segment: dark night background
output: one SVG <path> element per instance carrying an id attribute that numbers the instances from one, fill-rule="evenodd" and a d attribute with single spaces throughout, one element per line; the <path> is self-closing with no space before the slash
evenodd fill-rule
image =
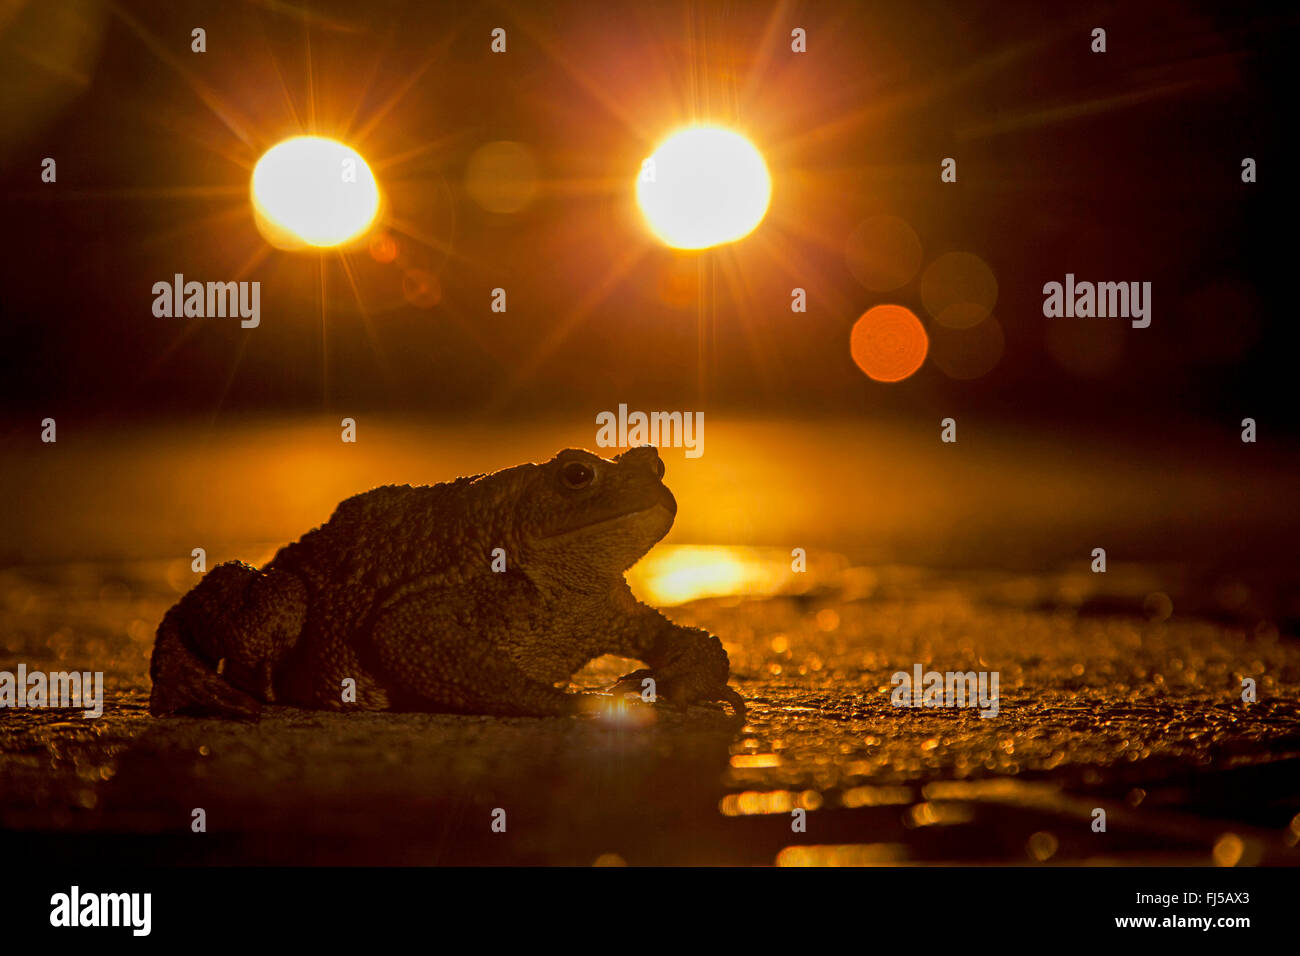
<path id="1" fill-rule="evenodd" d="M 540 411 L 580 416 L 616 406 L 742 410 L 777 415 L 978 414 L 1035 426 L 1110 429 L 1198 420 L 1231 431 L 1249 414 L 1268 431 L 1291 429 L 1293 210 L 1282 143 L 1295 24 L 1268 5 L 1161 2 L 1147 4 L 913 3 L 895 11 L 851 4 L 646 3 L 615 11 L 596 4 L 501 5 L 316 2 L 311 40 L 290 4 L 127 2 L 120 5 L 250 135 L 254 149 L 230 133 L 185 79 L 119 16 L 107 14 L 85 88 L 24 68 L 22 56 L 7 56 L 2 83 L 5 114 L 31 121 L 0 141 L 7 245 L 0 263 L 1 394 L 13 438 L 32 429 L 31 415 L 119 423 L 159 416 L 363 410 L 508 420 Z M 242 196 L 258 152 L 296 130 L 289 107 L 307 113 L 309 46 L 319 131 L 381 105 L 413 83 L 358 147 L 371 163 L 415 150 L 380 186 L 439 246 L 407 240 L 403 255 L 439 277 L 442 301 L 430 310 L 403 302 L 400 271 L 362 254 L 354 262 L 371 330 L 332 255 L 326 257 L 327 310 L 322 334 L 316 265 L 276 252 L 245 277 L 262 281 L 262 327 L 247 332 L 228 319 L 155 319 L 150 286 L 161 278 L 230 279 L 259 239 Z M 890 387 L 868 381 L 848 357 L 848 328 L 871 304 L 895 300 L 922 312 L 915 280 L 895 293 L 871 293 L 854 282 L 841 250 L 864 216 L 899 215 L 918 231 L 927 263 L 951 248 L 979 254 L 997 275 L 1006 353 L 994 371 L 973 382 L 952 381 L 931 366 Z M 717 253 L 680 254 L 649 241 L 627 204 L 636 167 L 658 136 L 702 104 L 727 104 L 711 115 L 740 120 L 769 159 L 775 185 L 772 209 L 753 239 Z M 538 161 L 541 195 L 519 214 L 489 214 L 465 196 L 464 168 L 475 147 L 502 138 L 527 144 Z M 1069 272 L 1081 279 L 1153 282 L 1152 326 L 1141 331 L 1120 320 L 1044 319 L 1041 286 Z M 1113 360 L 1089 375 L 1063 368 L 1044 344 L 1053 320 L 1086 349 L 1100 336 Z M 719 279 L 694 286 L 714 255 L 734 256 L 743 296 Z M 686 280 L 687 299 L 668 304 L 658 293 L 666 276 Z M 809 53 L 790 54 L 787 22 L 808 29 Z M 167 195 L 171 188 L 228 187 L 218 199 Z M 507 28 L 509 54 L 490 54 L 488 32 Z M 939 159 L 958 159 L 958 183 L 939 183 Z M 1108 53 L 1088 52 L 1092 26 L 1108 29 Z M 58 184 L 38 182 L 42 157 L 58 159 Z M 808 289 L 808 313 L 790 313 L 790 288 Z M 206 27 L 208 53 L 189 52 L 189 30 Z M 603 283 L 630 250 L 642 253 L 622 278 Z M 509 312 L 490 312 L 489 291 L 507 288 Z M 1241 183 L 1242 157 L 1259 161 L 1259 182 Z M 46 91 L 61 107 L 30 117 Z M 782 28 L 764 39 L 773 9 Z"/>

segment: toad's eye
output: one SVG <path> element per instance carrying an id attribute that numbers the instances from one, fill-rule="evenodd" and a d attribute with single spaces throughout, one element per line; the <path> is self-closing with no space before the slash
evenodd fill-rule
<path id="1" fill-rule="evenodd" d="M 561 479 L 566 486 L 572 489 L 580 489 L 586 487 L 594 480 L 595 472 L 593 468 L 586 464 L 576 461 L 571 461 L 563 466 L 561 470 Z"/>

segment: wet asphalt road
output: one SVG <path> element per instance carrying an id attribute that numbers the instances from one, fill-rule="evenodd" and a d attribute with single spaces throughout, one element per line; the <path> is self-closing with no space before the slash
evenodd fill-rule
<path id="1" fill-rule="evenodd" d="M 6 626 L 0 668 L 105 669 L 110 692 L 103 718 L 89 721 L 70 711 L 10 710 L 0 720 L 0 824 L 10 845 L 58 861 L 113 855 L 121 862 L 799 864 L 923 862 L 1285 864 L 1300 863 L 1300 643 L 1278 626 L 1246 615 L 1178 613 L 1195 595 L 1148 592 L 1150 573 L 1139 568 L 1106 575 L 966 575 L 860 564 L 812 553 L 813 574 L 796 593 L 703 599 L 669 610 L 675 618 L 721 635 L 733 662 L 733 683 L 751 702 L 743 725 L 720 707 L 672 708 L 606 698 L 594 715 L 561 719 L 507 719 L 419 714 L 334 715 L 271 707 L 257 724 L 147 716 L 147 664 L 154 626 L 186 580 L 160 561 L 11 568 L 0 574 Z M 998 672 L 997 716 L 969 709 L 891 707 L 891 675 L 920 663 L 924 670 Z M 599 688 L 629 662 L 603 659 L 575 677 L 575 687 Z M 1242 678 L 1256 681 L 1257 702 L 1242 701 Z M 206 811 L 206 833 L 190 829 L 196 807 Z M 505 833 L 491 828 L 497 810 L 505 810 Z M 1105 811 L 1106 832 L 1094 830 L 1098 809 Z"/>

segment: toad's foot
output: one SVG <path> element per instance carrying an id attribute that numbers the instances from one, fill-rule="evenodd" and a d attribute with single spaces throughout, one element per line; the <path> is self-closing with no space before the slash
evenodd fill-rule
<path id="1" fill-rule="evenodd" d="M 723 681 L 712 680 L 693 671 L 675 672 L 672 668 L 656 669 L 643 668 L 623 676 L 612 686 L 612 692 L 616 695 L 629 692 L 645 693 L 653 688 L 653 701 L 661 698 L 673 705 L 685 706 L 689 704 L 716 701 L 729 703 L 736 718 L 744 718 L 746 714 L 746 705 L 743 697 Z"/>

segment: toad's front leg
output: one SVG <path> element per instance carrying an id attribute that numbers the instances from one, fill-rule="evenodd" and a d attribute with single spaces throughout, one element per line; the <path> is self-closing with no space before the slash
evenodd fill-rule
<path id="1" fill-rule="evenodd" d="M 722 701 L 730 704 L 736 716 L 744 718 L 746 711 L 744 698 L 728 686 L 729 659 L 719 639 L 702 629 L 678 625 L 658 611 L 632 599 L 629 593 L 623 603 L 614 630 L 615 641 L 609 652 L 643 660 L 649 667 L 621 677 L 615 690 L 642 690 L 645 679 L 654 680 L 654 694 L 676 704 L 711 701 Z"/>

